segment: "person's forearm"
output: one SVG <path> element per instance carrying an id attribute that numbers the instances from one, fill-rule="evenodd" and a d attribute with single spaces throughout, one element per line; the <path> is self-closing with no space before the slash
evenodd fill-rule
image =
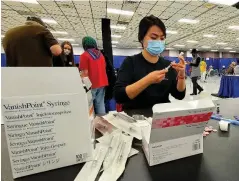
<path id="1" fill-rule="evenodd" d="M 179 72 L 178 76 L 177 89 L 179 92 L 183 92 L 184 91 L 186 87 L 185 78 L 185 72 Z"/>
<path id="2" fill-rule="evenodd" d="M 132 84 L 127 86 L 126 89 L 126 93 L 130 99 L 134 99 L 136 97 L 145 89 L 150 85 L 149 80 L 148 82 L 147 77 L 145 77 L 136 82 Z"/>
<path id="3" fill-rule="evenodd" d="M 177 89 L 179 92 L 183 92 L 185 90 L 186 86 L 185 82 L 185 78 L 183 79 L 179 78 L 181 79 L 178 79 L 177 85 Z"/>
<path id="4" fill-rule="evenodd" d="M 81 77 L 88 77 L 88 70 L 82 70 L 81 73 Z"/>

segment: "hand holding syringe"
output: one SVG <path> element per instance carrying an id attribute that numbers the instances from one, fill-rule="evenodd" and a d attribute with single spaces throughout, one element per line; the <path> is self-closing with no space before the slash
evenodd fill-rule
<path id="1" fill-rule="evenodd" d="M 167 71 L 175 64 L 176 64 L 174 60 L 170 65 L 165 68 L 166 72 Z M 183 56 L 184 53 L 182 51 L 179 55 L 179 57 Z M 164 80 L 168 80 L 166 77 Z"/>
<path id="2" fill-rule="evenodd" d="M 186 63 L 183 56 L 183 54 L 185 53 L 181 52 L 178 57 L 179 59 L 179 63 L 172 62 L 171 64 L 173 69 L 174 68 L 177 72 L 178 74 L 178 78 L 182 80 L 185 79 L 185 71 Z"/>
<path id="3" fill-rule="evenodd" d="M 178 64 L 174 62 L 173 62 L 168 66 L 161 70 L 157 70 L 150 73 L 145 77 L 146 81 L 149 85 L 159 83 L 164 80 L 166 80 L 168 79 L 165 79 L 165 76 L 168 71 L 171 67 L 177 70 L 178 71 L 180 71 L 185 70 L 184 66 L 185 64 L 183 56 L 182 58 L 183 52 L 181 52 L 179 56 L 180 62 Z M 182 63 L 184 64 L 183 66 Z M 181 61 L 183 60 L 183 62 Z"/>

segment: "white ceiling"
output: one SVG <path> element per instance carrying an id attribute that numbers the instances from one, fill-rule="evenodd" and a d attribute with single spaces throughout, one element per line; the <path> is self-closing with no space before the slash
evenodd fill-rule
<path id="1" fill-rule="evenodd" d="M 150 1 L 132 1 L 128 0 L 106 1 L 80 0 L 68 1 L 64 0 L 52 1 L 38 0 L 39 4 L 35 4 L 7 1 L 3 0 L 1 3 L 1 21 L 2 19 L 1 29 L 2 35 L 9 29 L 23 24 L 29 15 L 35 15 L 44 18 L 50 18 L 56 20 L 58 24 L 49 24 L 49 29 L 57 31 L 67 31 L 69 35 L 55 35 L 55 37 L 74 38 L 76 43 L 80 44 L 83 37 L 87 35 L 91 36 L 97 39 L 98 44 L 101 48 L 102 46 L 101 18 L 107 18 L 111 19 L 111 24 L 116 25 L 122 22 L 126 23 L 127 28 L 124 30 L 118 30 L 112 29 L 112 34 L 121 35 L 121 38 L 111 38 L 115 41 L 119 41 L 116 47 L 123 48 L 136 48 L 140 46 L 137 39 L 138 27 L 139 21 L 145 16 L 152 14 L 162 19 L 166 25 L 168 30 L 176 31 L 179 33 L 173 35 L 168 34 L 166 39 L 167 47 L 183 50 L 187 50 L 191 48 L 197 48 L 201 50 L 209 50 L 214 49 L 222 51 L 230 51 L 223 48 L 230 47 L 239 53 L 239 30 L 229 30 L 228 26 L 239 25 L 239 10 L 233 7 L 209 4 L 201 0 L 190 0 L 176 1 L 172 0 Z M 112 14 L 107 13 L 107 8 L 127 10 L 135 12 L 133 16 L 129 16 Z M 200 22 L 196 24 L 187 24 L 177 22 L 182 18 L 186 18 L 199 20 Z M 206 38 L 202 36 L 205 34 L 213 34 L 218 36 L 215 38 Z M 187 43 L 188 40 L 198 41 L 197 44 Z M 173 47 L 177 44 L 182 44 L 186 47 Z M 228 45 L 217 45 L 218 42 L 224 42 Z M 206 49 L 200 48 L 203 46 L 209 46 L 212 48 Z"/>

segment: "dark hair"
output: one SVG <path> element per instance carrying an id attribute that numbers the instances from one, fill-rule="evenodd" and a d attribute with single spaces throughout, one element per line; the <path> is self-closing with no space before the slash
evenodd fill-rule
<path id="1" fill-rule="evenodd" d="M 70 56 L 67 56 L 68 61 L 72 62 L 72 66 L 75 66 L 74 59 L 73 47 L 72 46 L 70 42 L 66 41 L 64 41 L 61 45 L 62 50 L 64 50 L 64 45 L 66 44 L 70 46 L 71 47 L 71 51 L 69 55 Z M 64 53 L 64 51 L 61 52 Z"/>
<path id="2" fill-rule="evenodd" d="M 237 64 L 239 65 L 239 57 L 237 60 Z"/>
<path id="3" fill-rule="evenodd" d="M 83 45 L 83 49 L 86 50 L 96 48 L 97 49 L 95 46 L 89 45 Z"/>
<path id="4" fill-rule="evenodd" d="M 140 20 L 138 35 L 138 40 L 142 45 L 142 41 L 150 28 L 155 25 L 156 26 L 157 26 L 162 30 L 165 37 L 166 39 L 166 28 L 163 22 L 158 18 L 153 15 L 152 15 L 144 17 L 141 21 Z"/>
<path id="5" fill-rule="evenodd" d="M 197 53 L 198 52 L 197 49 L 192 49 L 191 53 L 194 54 L 192 53 Z"/>
<path id="6" fill-rule="evenodd" d="M 34 21 L 40 24 L 46 28 L 48 27 L 46 25 L 40 18 L 36 17 L 27 17 L 27 21 Z"/>

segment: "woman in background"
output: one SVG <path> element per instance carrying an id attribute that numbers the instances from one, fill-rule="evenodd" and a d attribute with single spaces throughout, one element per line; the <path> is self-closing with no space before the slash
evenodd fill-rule
<path id="1" fill-rule="evenodd" d="M 75 66 L 74 61 L 74 57 L 73 48 L 70 42 L 66 41 L 64 41 L 61 45 L 62 50 L 62 54 L 58 56 L 54 57 L 53 58 L 53 66 L 56 67 L 73 67 Z"/>

